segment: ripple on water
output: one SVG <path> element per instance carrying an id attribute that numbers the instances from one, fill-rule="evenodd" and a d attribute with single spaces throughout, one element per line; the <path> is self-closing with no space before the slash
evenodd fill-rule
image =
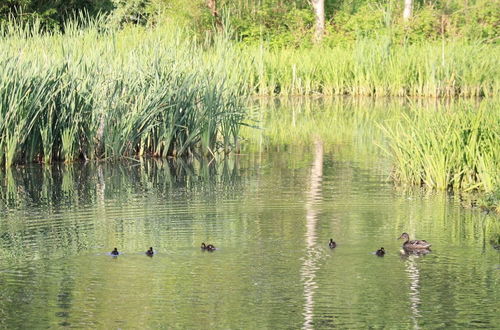
<path id="1" fill-rule="evenodd" d="M 358 163 L 330 158 L 336 155 L 325 154 L 324 177 L 311 181 L 311 168 L 306 165 L 297 167 L 273 164 L 262 170 L 242 172 L 240 182 L 216 183 L 212 189 L 195 177 L 172 186 L 162 170 L 137 174 L 138 167 L 104 168 L 101 179 L 106 183 L 105 193 L 97 195 L 95 181 L 80 183 L 78 191 L 67 193 L 63 202 L 45 200 L 42 204 L 27 204 L 0 217 L 0 319 L 0 326 L 17 327 L 21 325 L 44 327 L 121 328 L 162 327 L 196 328 L 210 326 L 216 328 L 238 328 L 243 324 L 249 328 L 373 328 L 494 327 L 498 320 L 496 308 L 499 295 L 498 251 L 483 248 L 484 229 L 477 214 L 460 209 L 440 196 L 405 195 L 393 190 L 384 177 L 360 168 Z M 400 257 L 401 241 L 395 240 L 404 230 L 433 242 L 433 252 L 425 256 Z M 202 242 L 210 242 L 219 248 L 213 253 L 203 253 L 199 247 Z M 384 258 L 375 258 L 372 253 L 382 246 L 388 251 Z M 156 252 L 152 259 L 143 254 L 150 245 Z M 108 254 L 115 246 L 122 254 L 115 259 Z M 333 251 L 327 247 L 330 237 L 339 244 Z M 14 307 L 21 302 L 24 308 Z"/>

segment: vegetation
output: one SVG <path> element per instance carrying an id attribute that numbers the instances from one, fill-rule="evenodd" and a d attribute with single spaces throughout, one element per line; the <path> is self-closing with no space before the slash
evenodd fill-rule
<path id="1" fill-rule="evenodd" d="M 361 101 L 336 99 L 331 102 L 317 101 L 286 102 L 282 104 L 268 104 L 263 108 L 272 108 L 267 112 L 258 112 L 251 115 L 260 123 L 264 129 L 259 131 L 243 129 L 244 136 L 251 141 L 249 148 L 288 148 L 295 145 L 309 145 L 318 138 L 330 145 L 354 144 L 358 154 L 375 154 L 379 151 L 384 151 L 392 164 L 392 177 L 397 184 L 425 185 L 427 188 L 470 192 L 475 190 L 493 192 L 500 186 L 500 153 L 498 147 L 500 136 L 500 112 L 499 102 L 497 98 L 478 102 L 474 100 L 459 100 L 455 102 L 403 102 L 399 100 L 388 101 L 383 99 L 378 101 L 368 100 Z M 495 205 L 494 199 L 496 195 L 492 193 L 489 204 Z M 352 159 L 358 158 L 353 154 Z"/>
<path id="2" fill-rule="evenodd" d="M 30 0 L 10 0 L 0 6 L 0 162 L 6 166 L 21 162 L 105 158 L 148 154 L 160 157 L 215 153 L 238 148 L 239 129 L 245 118 L 244 98 L 250 95 L 319 95 L 465 97 L 496 97 L 500 89 L 500 70 L 495 60 L 500 56 L 498 41 L 500 4 L 490 1 L 417 1 L 413 17 L 405 22 L 401 16 L 403 1 L 326 1 L 326 32 L 320 45 L 312 45 L 314 14 L 308 0 L 212 1 L 209 7 L 205 1 L 155 0 L 104 0 L 39 2 Z M 372 120 L 386 133 L 387 144 L 380 142 L 395 162 L 394 179 L 399 182 L 422 184 L 432 188 L 494 191 L 499 186 L 498 169 L 498 103 L 474 112 L 472 105 L 450 112 L 441 109 L 426 112 L 418 107 L 401 116 L 397 110 L 393 125 L 380 121 L 377 114 L 360 113 L 349 117 L 327 115 L 321 122 L 346 127 Z M 291 139 L 289 126 L 281 125 L 282 132 Z M 315 121 L 295 124 L 317 128 Z M 330 134 L 343 134 L 340 129 Z"/>
<path id="3" fill-rule="evenodd" d="M 35 19 L 41 20 L 42 25 L 51 29 L 64 28 L 65 22 L 73 16 L 74 12 L 84 10 L 91 15 L 96 15 L 100 12 L 109 13 L 116 24 L 173 24 L 185 26 L 194 33 L 202 37 L 213 29 L 217 22 L 222 20 L 234 30 L 233 38 L 246 44 L 260 44 L 264 42 L 273 47 L 293 46 L 298 47 L 311 46 L 315 19 L 310 0 L 261 0 L 257 1 L 241 0 L 210 0 L 216 7 L 217 16 L 215 16 L 205 0 L 186 1 L 182 0 L 53 0 L 47 1 L 25 0 L 4 0 L 0 6 L 0 20 L 12 15 L 27 21 Z M 406 42 L 418 43 L 424 41 L 446 39 L 489 42 L 497 42 L 500 34 L 500 5 L 499 1 L 481 0 L 414 0 L 414 14 L 409 22 L 403 20 L 403 0 L 325 0 L 326 33 L 324 37 L 324 43 L 330 45 L 348 44 L 355 40 L 367 37 L 371 38 L 389 34 L 399 43 Z"/>
<path id="4" fill-rule="evenodd" d="M 253 65 L 251 69 L 252 75 L 250 85 L 257 94 L 264 95 L 278 94 L 283 95 L 309 95 L 313 94 L 334 95 L 412 96 L 448 97 L 453 96 L 488 96 L 497 95 L 500 89 L 500 70 L 495 59 L 500 56 L 500 47 L 493 45 L 465 44 L 458 42 L 451 42 L 441 45 L 431 43 L 401 46 L 393 43 L 390 39 L 360 39 L 349 47 L 320 47 L 313 51 L 305 49 L 292 49 L 268 50 L 260 48 L 245 48 L 245 55 Z"/>
<path id="5" fill-rule="evenodd" d="M 492 191 L 500 186 L 500 156 L 498 145 L 500 138 L 500 114 L 498 101 L 487 104 L 483 103 L 477 108 L 469 106 L 461 106 L 451 112 L 444 108 L 438 108 L 432 111 L 413 111 L 408 115 L 403 115 L 403 121 L 391 127 L 384 127 L 388 140 L 388 151 L 393 158 L 395 165 L 394 178 L 400 182 L 421 185 L 425 185 L 430 188 L 470 191 L 474 189 Z"/>
<path id="6" fill-rule="evenodd" d="M 236 145 L 240 122 L 244 116 L 241 96 L 244 92 L 242 86 L 232 75 L 225 70 L 229 63 L 238 63 L 228 44 L 216 46 L 212 57 L 205 58 L 199 46 L 187 37 L 173 36 L 166 31 L 157 32 L 149 30 L 134 29 L 102 34 L 98 30 L 101 22 L 96 21 L 84 29 L 76 24 L 66 26 L 66 33 L 37 34 L 37 29 L 29 26 L 24 29 L 18 26 L 2 31 L 5 36 L 0 41 L 0 162 L 8 167 L 15 163 L 31 161 L 37 159 L 47 163 L 55 159 L 69 161 L 79 158 L 96 158 L 150 154 L 155 156 L 184 155 L 195 153 L 213 153 L 220 149 L 227 151 Z M 211 62 L 214 57 L 218 59 L 216 63 Z"/>

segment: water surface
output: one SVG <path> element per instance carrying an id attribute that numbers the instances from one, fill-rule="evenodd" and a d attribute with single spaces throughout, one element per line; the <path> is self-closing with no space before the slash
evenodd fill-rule
<path id="1" fill-rule="evenodd" d="M 389 165 L 377 156 L 360 156 L 360 149 L 352 144 L 335 144 L 319 140 L 301 147 L 282 147 L 279 151 L 251 152 L 227 160 L 183 162 L 147 160 L 48 166 L 30 165 L 0 173 L 0 328 L 56 328 L 61 327 L 94 328 L 386 328 L 496 328 L 500 323 L 500 254 L 488 241 L 500 232 L 498 217 L 462 207 L 458 198 L 441 193 L 427 193 L 421 189 L 397 190 L 388 179 Z M 432 253 L 422 256 L 400 254 L 401 241 L 395 240 L 403 232 L 432 242 Z M 219 249 L 213 253 L 200 251 L 201 242 L 213 243 Z M 388 251 L 385 257 L 377 257 L 372 253 L 382 246 Z M 143 253 L 152 245 L 157 253 L 151 259 Z M 329 238 L 334 238 L 338 245 L 333 251 L 328 246 Z M 122 254 L 115 258 L 108 254 L 115 246 Z"/>

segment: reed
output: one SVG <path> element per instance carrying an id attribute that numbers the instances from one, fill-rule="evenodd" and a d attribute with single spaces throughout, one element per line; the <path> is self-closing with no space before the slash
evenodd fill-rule
<path id="1" fill-rule="evenodd" d="M 66 26 L 65 33 L 39 34 L 36 26 L 11 25 L 2 27 L 0 42 L 0 162 L 9 168 L 12 164 L 39 160 L 47 163 L 56 160 L 72 161 L 78 158 L 93 159 L 113 157 L 152 155 L 160 157 L 228 152 L 238 143 L 239 125 L 244 116 L 244 86 L 237 79 L 240 72 L 237 68 L 229 71 L 224 68 L 238 63 L 237 51 L 223 39 L 218 40 L 218 52 L 225 51 L 224 56 L 207 57 L 202 44 L 178 31 L 159 29 L 133 29 L 101 31 L 106 22 L 85 21 L 85 27 L 76 21 Z"/>
<path id="2" fill-rule="evenodd" d="M 440 107 L 426 111 L 420 109 L 409 114 L 404 114 L 401 121 L 394 125 L 381 126 L 388 139 L 387 150 L 395 165 L 393 176 L 397 182 L 428 186 L 429 188 L 468 191 L 474 190 L 493 191 L 500 185 L 500 154 L 498 144 L 500 140 L 500 109 L 498 100 L 493 100 L 489 102 L 482 102 L 477 108 L 467 104 L 463 104 L 452 111 L 444 107 Z"/>
<path id="3" fill-rule="evenodd" d="M 466 43 L 449 41 L 444 44 L 428 43 L 409 45 L 401 45 L 392 43 L 389 37 L 378 39 L 360 40 L 347 47 L 332 47 L 326 46 L 309 49 L 284 49 L 246 48 L 245 56 L 252 58 L 253 68 L 253 76 L 249 84 L 257 95 L 311 95 L 316 94 L 329 95 L 384 96 L 469 97 L 498 95 L 500 88 L 500 70 L 495 60 L 500 56 L 500 47 L 494 44 Z"/>
<path id="4" fill-rule="evenodd" d="M 430 189 L 491 192 L 497 190 L 500 185 L 500 146 L 500 106 L 498 98 L 480 100 L 437 100 L 370 99 L 336 98 L 328 100 L 322 99 L 291 99 L 269 101 L 260 99 L 250 114 L 260 128 L 259 130 L 245 128 L 242 132 L 247 141 L 246 147 L 248 151 L 283 148 L 312 145 L 314 139 L 320 139 L 338 154 L 342 152 L 342 145 L 350 145 L 353 153 L 350 158 L 362 163 L 378 161 L 384 159 L 390 164 L 385 171 L 392 172 L 392 178 L 398 185 L 424 185 Z"/>

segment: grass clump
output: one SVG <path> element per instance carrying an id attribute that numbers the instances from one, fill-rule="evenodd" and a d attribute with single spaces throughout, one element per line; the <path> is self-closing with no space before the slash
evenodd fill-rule
<path id="1" fill-rule="evenodd" d="M 499 188 L 500 182 L 500 154 L 498 144 L 500 140 L 500 118 L 498 101 L 482 102 L 477 108 L 467 105 L 457 107 L 452 112 L 442 106 L 430 111 L 414 111 L 409 114 L 403 114 L 403 120 L 397 123 L 381 125 L 387 137 L 387 149 L 392 158 L 395 165 L 393 176 L 396 182 L 423 185 L 433 189 L 461 190 L 466 191 L 479 190 L 489 192 Z"/>
<path id="2" fill-rule="evenodd" d="M 65 33 L 38 33 L 36 26 L 5 25 L 0 40 L 0 163 L 6 166 L 36 160 L 48 163 L 54 160 L 71 161 L 78 158 L 95 159 L 114 157 L 152 155 L 161 157 L 200 154 L 214 154 L 220 151 L 229 152 L 237 143 L 240 124 L 244 116 L 243 96 L 246 94 L 242 83 L 236 80 L 239 70 L 226 71 L 226 65 L 238 63 L 236 51 L 223 40 L 219 40 L 213 57 L 207 57 L 202 44 L 182 34 L 163 29 L 132 29 L 102 31 L 103 22 L 90 22 L 84 27 L 75 24 L 66 26 Z"/>
<path id="3" fill-rule="evenodd" d="M 325 46 L 309 49 L 298 49 L 286 48 L 280 49 L 246 48 L 245 55 L 254 59 L 251 71 L 253 75 L 249 84 L 257 95 L 312 95 L 316 94 L 329 95 L 378 96 L 471 97 L 498 95 L 500 88 L 500 70 L 495 59 L 500 56 L 500 48 L 496 45 L 477 44 L 450 41 L 443 44 L 430 41 L 420 44 L 396 44 L 390 36 L 371 39 L 361 39 L 348 46 Z"/>

